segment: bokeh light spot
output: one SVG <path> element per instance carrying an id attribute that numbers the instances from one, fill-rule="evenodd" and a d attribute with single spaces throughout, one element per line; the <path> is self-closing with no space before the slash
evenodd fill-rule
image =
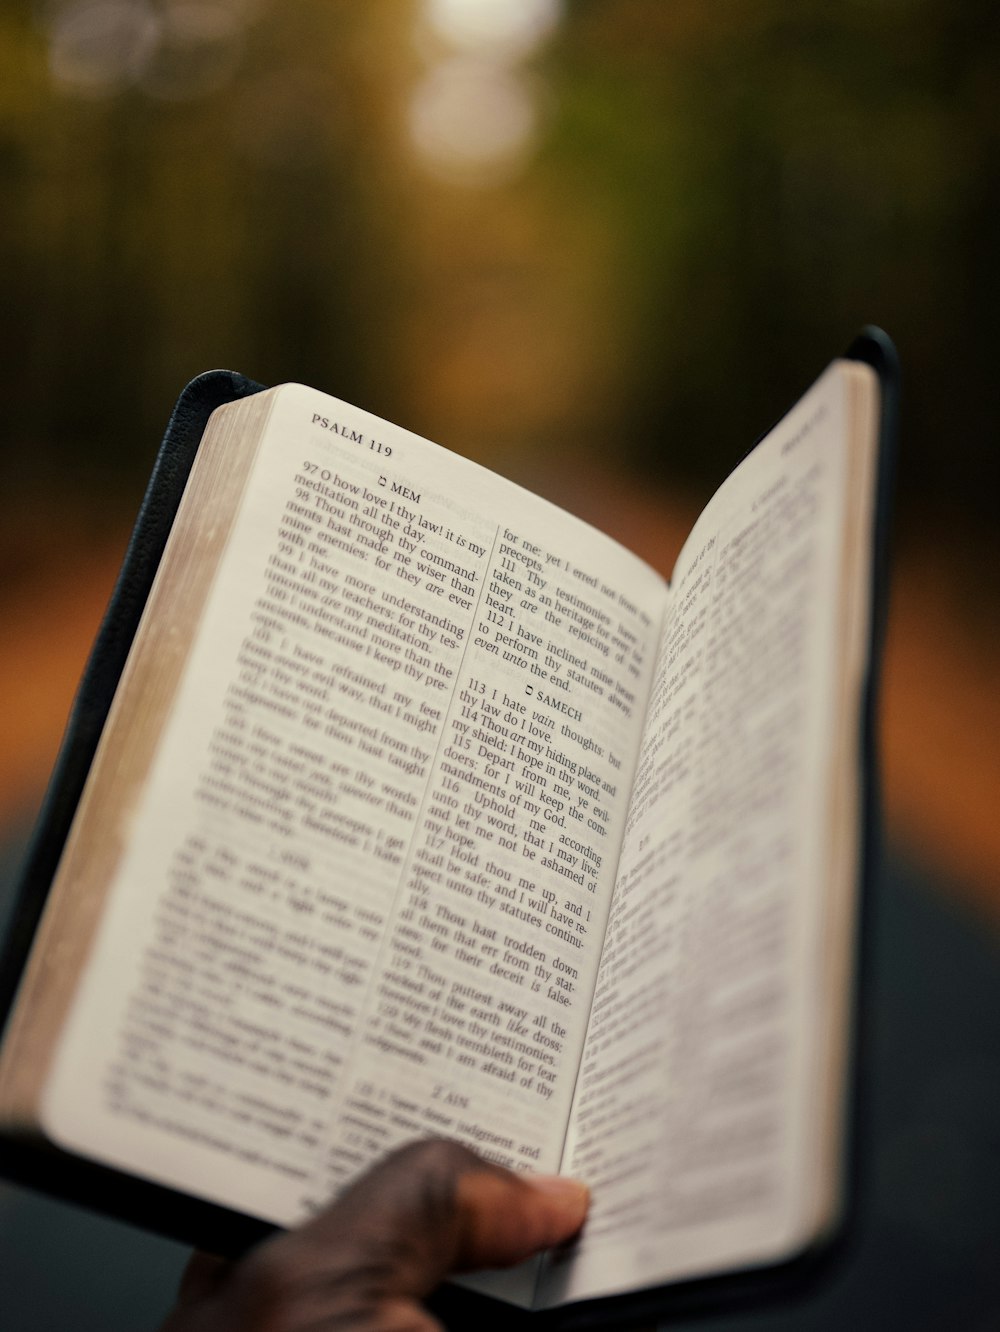
<path id="1" fill-rule="evenodd" d="M 132 82 L 146 65 L 158 41 L 159 21 L 151 8 L 140 0 L 99 0 L 95 3 L 70 4 L 54 14 L 51 22 L 49 59 L 51 72 L 56 82 L 66 89 L 86 95 L 100 96 L 115 92 Z"/>
<path id="2" fill-rule="evenodd" d="M 429 24 L 436 33 L 456 47 L 516 59 L 529 54 L 551 34 L 558 24 L 561 13 L 560 0 L 428 0 L 426 11 Z"/>
<path id="3" fill-rule="evenodd" d="M 430 165 L 443 173 L 493 179 L 506 174 L 524 159 L 537 133 L 537 100 L 531 80 L 518 69 L 475 56 L 457 55 L 434 66 L 414 92 L 410 110 L 410 129 L 413 141 Z"/>

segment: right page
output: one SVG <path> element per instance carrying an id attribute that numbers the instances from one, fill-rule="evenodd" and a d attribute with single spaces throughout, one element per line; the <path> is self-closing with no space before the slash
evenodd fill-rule
<path id="1" fill-rule="evenodd" d="M 551 1265 L 540 1286 L 540 1304 L 592 1297 L 770 1262 L 802 1249 L 836 1220 L 861 771 L 859 714 L 869 643 L 869 580 L 879 385 L 869 366 L 838 361 L 727 480 L 704 511 L 677 560 L 563 1167 L 591 1184 L 594 1204 L 581 1242 Z"/>

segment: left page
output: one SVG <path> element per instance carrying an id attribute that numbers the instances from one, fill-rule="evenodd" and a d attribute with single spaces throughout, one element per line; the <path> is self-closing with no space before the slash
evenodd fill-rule
<path id="1" fill-rule="evenodd" d="M 599 956 L 666 591 L 659 576 L 607 537 L 484 469 L 324 395 L 293 385 L 271 392 L 261 443 L 216 571 L 204 591 L 172 587 L 170 547 L 147 611 L 150 660 L 129 663 L 106 737 L 139 726 L 146 711 L 166 716 L 153 751 L 106 842 L 116 849 L 107 904 L 44 1089 L 42 1124 L 60 1145 L 282 1225 L 296 1222 L 374 1158 L 407 1139 L 434 1133 L 452 1135 L 507 1166 L 557 1170 Z M 183 510 L 175 530 L 196 554 L 216 519 Z M 75 829 L 59 877 L 73 876 L 87 844 Z M 178 649 L 183 657 L 175 687 L 157 673 Z M 173 642 L 193 612 L 191 648 Z M 235 430 L 246 405 L 221 409 Z"/>

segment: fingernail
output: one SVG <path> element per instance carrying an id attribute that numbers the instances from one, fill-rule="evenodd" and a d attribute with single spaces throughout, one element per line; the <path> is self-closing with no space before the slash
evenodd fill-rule
<path id="1" fill-rule="evenodd" d="M 555 1175 L 527 1174 L 523 1177 L 529 1185 L 562 1207 L 567 1213 L 582 1219 L 586 1212 L 590 1197 L 589 1187 L 581 1181 L 570 1177 Z"/>

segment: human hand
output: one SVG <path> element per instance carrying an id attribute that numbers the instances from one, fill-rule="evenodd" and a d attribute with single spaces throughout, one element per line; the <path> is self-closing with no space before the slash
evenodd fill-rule
<path id="1" fill-rule="evenodd" d="M 585 1185 L 564 1178 L 518 1175 L 487 1162 L 457 1143 L 441 1140 L 413 1144 L 389 1156 L 346 1191 L 335 1203 L 296 1229 L 272 1238 L 233 1262 L 196 1254 L 182 1279 L 177 1305 L 160 1332 L 376 1332 L 430 1332 L 441 1327 L 420 1302 L 451 1273 L 512 1265 L 572 1237 L 583 1223 L 589 1199 Z"/>

